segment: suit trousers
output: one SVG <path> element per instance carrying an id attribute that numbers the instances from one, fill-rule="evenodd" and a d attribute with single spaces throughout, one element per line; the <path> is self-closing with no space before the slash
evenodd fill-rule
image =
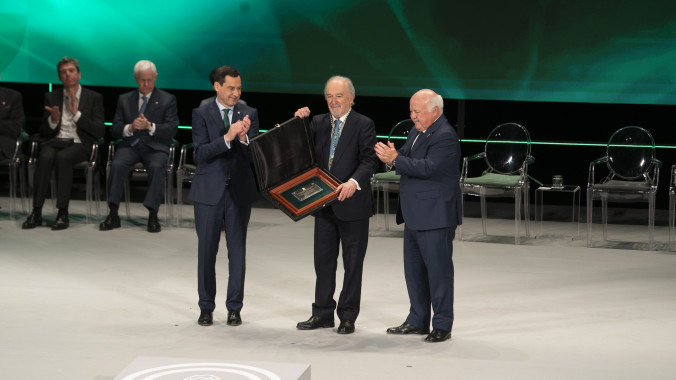
<path id="1" fill-rule="evenodd" d="M 73 168 L 76 164 L 89 159 L 89 154 L 82 143 L 78 143 L 62 148 L 57 148 L 47 145 L 41 145 L 34 177 L 34 193 L 33 206 L 38 208 L 42 207 L 50 188 L 52 170 L 54 169 L 57 186 L 56 203 L 56 207 L 60 209 L 67 209 L 69 205 L 70 196 L 72 188 L 73 178 Z"/>
<path id="2" fill-rule="evenodd" d="M 138 162 L 142 162 L 147 171 L 148 177 L 148 189 L 143 203 L 145 207 L 158 211 L 164 194 L 166 177 L 165 167 L 168 159 L 168 154 L 164 152 L 154 150 L 148 147 L 144 144 L 140 143 L 133 147 L 121 147 L 117 149 L 111 163 L 108 181 L 108 202 L 118 206 L 121 200 L 123 193 L 125 180 Z"/>
<path id="3" fill-rule="evenodd" d="M 333 319 L 335 309 L 339 319 L 355 321 L 360 311 L 363 265 L 368 242 L 369 218 L 352 221 L 342 221 L 337 218 L 329 206 L 315 215 L 314 244 L 314 264 L 316 276 L 315 300 L 312 306 L 312 315 Z M 335 294 L 337 262 L 339 254 L 339 246 L 342 246 L 344 274 L 343 285 L 337 305 L 333 298 Z"/>
<path id="4" fill-rule="evenodd" d="M 404 237 L 404 271 L 410 303 L 410 310 L 406 322 L 419 328 L 425 329 L 429 327 L 431 317 L 430 304 L 434 312 L 432 327 L 451 332 L 454 318 L 453 312 L 454 292 L 454 268 L 452 258 L 455 227 L 418 231 L 405 226 Z"/>
<path id="5" fill-rule="evenodd" d="M 215 205 L 194 202 L 195 225 L 198 237 L 198 290 L 199 300 L 198 304 L 201 310 L 213 311 L 215 307 L 216 287 L 216 258 L 218 253 L 222 227 L 225 224 L 225 235 L 228 254 L 228 270 L 229 274 L 226 301 L 226 307 L 228 311 L 240 311 L 243 306 L 244 289 L 246 262 L 246 245 L 247 229 L 251 211 L 250 203 L 246 202 L 242 204 L 235 203 L 229 186 L 226 187 L 221 200 Z"/>

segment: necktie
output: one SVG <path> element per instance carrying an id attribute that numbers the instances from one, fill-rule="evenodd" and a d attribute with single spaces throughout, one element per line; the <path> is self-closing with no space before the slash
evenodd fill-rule
<path id="1" fill-rule="evenodd" d="M 143 95 L 142 98 L 142 102 L 141 106 L 139 110 L 139 115 L 144 113 L 146 109 L 147 105 L 147 100 L 148 100 L 147 96 Z"/>
<path id="2" fill-rule="evenodd" d="M 228 132 L 230 125 L 229 117 L 228 116 L 230 109 L 226 108 L 222 110 L 224 114 L 223 121 L 225 129 L 225 134 Z"/>
<path id="3" fill-rule="evenodd" d="M 334 129 L 332 135 L 330 151 L 329 157 L 328 168 L 330 169 L 332 165 L 333 160 L 336 146 L 337 146 L 339 138 L 340 138 L 340 127 L 341 121 L 339 120 L 335 120 Z"/>

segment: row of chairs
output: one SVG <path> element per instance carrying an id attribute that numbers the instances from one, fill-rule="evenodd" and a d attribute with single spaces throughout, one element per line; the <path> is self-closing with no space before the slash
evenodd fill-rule
<path id="1" fill-rule="evenodd" d="M 659 179 L 659 173 L 662 163 L 655 156 L 655 145 L 652 135 L 642 127 L 631 126 L 620 129 L 613 133 L 606 146 L 606 155 L 590 163 L 587 187 L 587 246 L 592 247 L 592 222 L 593 200 L 601 200 L 603 238 L 607 241 L 608 202 L 647 202 L 649 211 L 648 245 L 650 250 L 654 249 L 655 202 Z M 505 123 L 493 129 L 487 138 L 483 152 L 463 158 L 460 181 L 464 201 L 466 195 L 480 197 L 482 232 L 487 235 L 487 210 L 486 197 L 509 197 L 514 198 L 515 244 L 520 244 L 523 207 L 525 236 L 530 238 L 529 197 L 531 180 L 538 182 L 528 175 L 529 166 L 535 162 L 531 152 L 531 140 L 527 129 L 517 123 Z M 399 176 L 392 172 L 374 174 L 372 185 L 377 194 L 378 208 L 381 190 L 385 195 L 384 214 L 389 214 L 389 191 L 397 192 Z M 671 171 L 669 195 L 669 242 L 672 249 L 674 244 L 676 209 L 676 164 Z M 397 123 L 390 132 L 389 140 L 402 145 L 413 125 L 409 119 Z M 385 228 L 389 229 L 387 216 Z M 462 228 L 459 233 L 462 240 Z M 597 175 L 601 170 L 605 173 Z"/>
<path id="2" fill-rule="evenodd" d="M 9 193 L 10 199 L 9 212 L 12 220 L 16 211 L 16 204 L 19 200 L 24 214 L 31 206 L 29 201 L 32 197 L 33 181 L 39 155 L 40 141 L 30 139 L 25 132 L 17 140 L 13 157 L 0 162 L 1 168 L 7 168 L 9 179 Z M 100 178 L 101 174 L 100 165 L 101 148 L 104 144 L 103 138 L 93 144 L 92 152 L 88 160 L 76 164 L 73 170 L 82 172 L 85 178 L 86 216 L 86 222 L 89 223 L 92 219 L 92 208 L 95 207 L 97 216 L 101 216 L 100 206 L 102 195 Z M 180 144 L 173 139 L 167 163 L 165 167 L 167 178 L 165 190 L 165 223 L 173 219 L 173 176 L 175 165 L 175 150 Z M 125 204 L 127 217 L 131 218 L 130 205 L 130 191 L 131 181 L 147 181 L 147 171 L 140 162 L 134 168 L 127 179 L 124 188 Z M 109 143 L 106 167 L 106 180 L 108 177 L 110 164 L 114 156 L 116 148 L 121 140 L 116 140 Z M 56 184 L 52 174 L 51 187 L 52 203 L 54 206 L 56 190 Z M 27 158 L 23 153 L 23 143 L 31 142 L 30 152 Z M 19 190 L 18 198 L 16 190 L 18 186 Z"/>
<path id="3" fill-rule="evenodd" d="M 590 163 L 587 190 L 587 245 L 592 246 L 592 213 L 594 200 L 602 200 L 603 239 L 607 240 L 607 216 L 608 202 L 647 202 L 649 206 L 649 249 L 654 249 L 655 200 L 662 163 L 655 156 L 655 143 L 650 133 L 646 129 L 634 126 L 621 128 L 612 135 L 606 147 L 606 155 Z M 520 244 L 521 210 L 523 206 L 526 238 L 530 236 L 529 217 L 529 198 L 530 180 L 528 168 L 534 161 L 531 151 L 530 135 L 524 126 L 514 123 L 506 123 L 495 128 L 487 137 L 484 152 L 463 158 L 460 184 L 464 195 L 480 197 L 482 232 L 487 235 L 487 212 L 486 197 L 514 197 L 515 231 L 515 243 Z M 174 218 L 173 206 L 174 173 L 176 173 L 176 222 L 179 227 L 181 223 L 183 196 L 183 184 L 191 181 L 196 168 L 191 157 L 194 144 L 184 144 L 181 148 L 178 166 L 174 165 L 175 151 L 179 144 L 174 139 L 166 167 L 165 224 Z M 18 186 L 23 212 L 27 211 L 28 195 L 23 167 L 27 161 L 28 175 L 28 188 L 32 188 L 32 180 L 38 156 L 39 142 L 32 141 L 30 157 L 26 160 L 22 155 L 22 144 L 30 140 L 24 132 L 17 140 L 15 153 L 13 157 L 0 163 L 8 169 L 10 193 L 10 218 L 14 217 Z M 99 160 L 100 149 L 103 144 L 102 139 L 94 144 L 90 159 L 76 165 L 75 170 L 83 170 L 86 180 L 87 223 L 92 215 L 92 203 L 96 208 L 96 213 L 100 215 L 99 203 L 101 198 Z M 393 172 L 374 174 L 373 187 L 378 193 L 378 208 L 380 189 L 385 195 L 384 214 L 389 214 L 389 192 L 398 190 L 398 176 Z M 673 247 L 676 213 L 676 164 L 671 173 L 669 196 L 669 245 Z M 408 119 L 396 124 L 389 133 L 389 139 L 399 146 L 405 142 L 406 136 L 413 126 L 412 120 Z M 139 162 L 125 184 L 125 203 L 127 216 L 130 217 L 130 179 L 144 181 L 148 178 L 145 170 Z M 470 176 L 470 163 L 481 161 L 485 163 L 483 172 L 477 176 Z M 596 170 L 603 163 L 609 172 L 600 180 L 596 181 Z M 118 140 L 109 144 L 107 162 L 111 163 Z"/>

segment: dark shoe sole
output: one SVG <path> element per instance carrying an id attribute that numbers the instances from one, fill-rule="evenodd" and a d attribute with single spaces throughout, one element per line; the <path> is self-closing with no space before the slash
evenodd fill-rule
<path id="1" fill-rule="evenodd" d="M 100 232 L 101 231 L 108 231 L 116 228 L 120 228 L 121 226 L 120 222 L 112 225 L 104 225 L 103 223 L 99 225 Z"/>
<path id="2" fill-rule="evenodd" d="M 312 330 L 320 328 L 331 328 L 335 327 L 335 322 L 333 323 L 324 323 L 316 326 L 296 325 L 297 329 L 302 330 Z"/>

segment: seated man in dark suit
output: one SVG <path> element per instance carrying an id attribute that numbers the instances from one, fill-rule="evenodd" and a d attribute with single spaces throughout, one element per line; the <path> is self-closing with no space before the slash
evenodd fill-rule
<path id="1" fill-rule="evenodd" d="M 134 66 L 134 76 L 139 89 L 122 94 L 119 98 L 111 132 L 112 139 L 122 139 L 117 148 L 110 167 L 108 182 L 108 195 L 109 215 L 99 226 L 102 231 L 120 227 L 120 220 L 118 210 L 123 191 L 125 180 L 137 163 L 142 162 L 148 173 L 148 189 L 143 204 L 149 211 L 147 228 L 149 232 L 159 232 L 161 228 L 157 215 L 164 191 L 166 178 L 165 167 L 167 163 L 172 138 L 176 135 L 179 123 L 175 96 L 155 87 L 157 76 L 156 66 L 151 61 L 141 60 Z"/>
<path id="2" fill-rule="evenodd" d="M 25 119 L 22 101 L 22 95 L 17 91 L 8 88 L 0 87 L 0 160 L 12 158 L 15 150 L 17 138 L 21 134 Z"/>
<path id="3" fill-rule="evenodd" d="M 69 227 L 68 209 L 73 177 L 73 167 L 78 163 L 88 160 L 91 154 L 93 143 L 103 137 L 105 132 L 103 96 L 78 84 L 81 76 L 78 60 L 64 56 L 57 65 L 58 76 L 63 84 L 63 88 L 45 94 L 45 110 L 40 130 L 40 137 L 43 141 L 41 145 L 34 177 L 34 186 L 33 211 L 22 225 L 22 229 L 30 229 L 42 225 L 42 207 L 50 187 L 51 176 L 54 169 L 57 185 L 56 204 L 58 211 L 56 220 L 51 230 L 62 230 Z"/>

